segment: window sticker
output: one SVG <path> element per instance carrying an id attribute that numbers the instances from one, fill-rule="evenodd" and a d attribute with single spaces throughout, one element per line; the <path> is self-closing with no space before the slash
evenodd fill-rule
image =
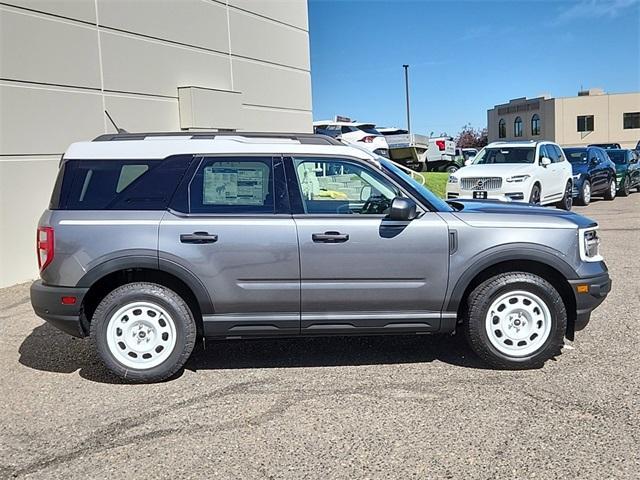
<path id="1" fill-rule="evenodd" d="M 208 166 L 204 168 L 203 205 L 263 205 L 267 191 L 268 167 L 263 164 L 241 164 L 226 163 Z"/>

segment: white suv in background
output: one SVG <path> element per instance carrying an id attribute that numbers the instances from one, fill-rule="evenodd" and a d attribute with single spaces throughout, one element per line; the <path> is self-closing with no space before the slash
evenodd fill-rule
<path id="1" fill-rule="evenodd" d="M 331 120 L 327 121 L 317 121 L 313 123 L 314 129 L 314 133 L 328 135 L 334 138 L 338 138 L 342 140 L 346 143 L 353 143 L 384 157 L 389 157 L 389 147 L 385 137 L 375 128 L 375 124 L 358 122 L 354 122 L 334 121 Z"/>
<path id="2" fill-rule="evenodd" d="M 553 142 L 541 141 L 539 142 L 494 142 L 483 148 L 468 165 L 449 176 L 446 190 L 448 199 L 466 198 L 483 199 L 496 199 L 506 201 L 517 201 L 545 205 L 552 204 L 569 211 L 572 206 L 572 168 L 560 147 Z"/>

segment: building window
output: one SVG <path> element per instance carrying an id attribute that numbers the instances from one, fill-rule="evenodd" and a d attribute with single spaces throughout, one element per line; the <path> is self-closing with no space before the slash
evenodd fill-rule
<path id="1" fill-rule="evenodd" d="M 594 131 L 594 115 L 588 115 L 586 116 L 577 116 L 577 132 L 590 132 Z"/>
<path id="2" fill-rule="evenodd" d="M 523 134 L 523 126 L 521 117 L 516 117 L 515 121 L 514 122 L 514 136 L 517 137 L 521 137 Z"/>
<path id="3" fill-rule="evenodd" d="M 640 128 L 640 112 L 634 112 L 630 113 L 623 113 L 623 129 L 636 129 Z"/>
<path id="4" fill-rule="evenodd" d="M 531 131 L 532 135 L 536 135 L 534 136 L 540 135 L 540 118 L 538 114 L 534 114 L 531 120 Z"/>
<path id="5" fill-rule="evenodd" d="M 499 138 L 505 138 L 506 136 L 506 123 L 504 119 L 500 119 L 498 127 L 498 134 Z"/>

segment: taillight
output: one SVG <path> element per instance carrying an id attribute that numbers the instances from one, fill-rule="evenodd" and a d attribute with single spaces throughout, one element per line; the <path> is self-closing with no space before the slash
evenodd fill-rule
<path id="1" fill-rule="evenodd" d="M 54 231 L 52 227 L 38 227 L 37 232 L 37 250 L 38 264 L 40 271 L 44 270 L 51 262 L 54 256 Z"/>
<path id="2" fill-rule="evenodd" d="M 444 151 L 445 149 L 445 141 L 443 140 L 436 140 L 436 142 L 435 142 L 437 146 L 440 151 Z"/>
<path id="3" fill-rule="evenodd" d="M 373 143 L 376 137 L 374 136 L 366 136 L 357 141 L 365 142 L 363 143 Z"/>

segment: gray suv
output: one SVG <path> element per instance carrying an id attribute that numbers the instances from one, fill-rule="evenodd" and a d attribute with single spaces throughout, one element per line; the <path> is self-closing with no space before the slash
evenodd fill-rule
<path id="1" fill-rule="evenodd" d="M 79 337 L 89 336 L 105 365 L 118 376 L 134 381 L 151 382 L 169 378 L 186 363 L 199 337 L 232 338 L 441 333 L 464 332 L 474 352 L 495 368 L 518 369 L 537 367 L 559 353 L 564 339 L 587 325 L 591 311 L 605 299 L 611 284 L 599 247 L 596 222 L 574 213 L 530 205 L 472 200 L 443 201 L 391 161 L 320 135 L 228 134 L 201 132 L 197 133 L 106 135 L 70 146 L 63 157 L 49 207 L 42 215 L 37 230 L 37 250 L 41 278 L 31 286 L 31 300 L 35 313 L 66 333 Z"/>

